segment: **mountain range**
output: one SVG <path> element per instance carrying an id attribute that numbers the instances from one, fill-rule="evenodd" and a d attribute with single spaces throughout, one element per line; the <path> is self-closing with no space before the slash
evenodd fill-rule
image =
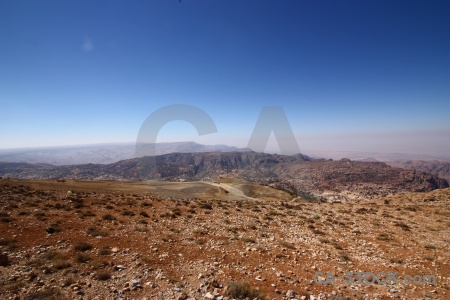
<path id="1" fill-rule="evenodd" d="M 213 180 L 220 177 L 233 177 L 271 186 L 288 191 L 294 195 L 308 197 L 315 199 L 336 200 L 366 199 L 404 192 L 413 192 L 430 191 L 435 189 L 448 187 L 448 182 L 434 175 L 424 172 L 393 167 L 381 162 L 361 162 L 344 159 L 337 161 L 322 159 L 313 159 L 305 155 L 300 154 L 289 156 L 248 151 L 231 152 L 174 153 L 129 159 L 109 164 L 86 164 L 57 166 L 46 164 L 12 163 L 0 163 L 0 176 L 7 177 L 29 179 L 47 179 L 70 178 L 88 180 L 123 180 L 140 181 L 151 180 L 186 181 Z"/>
<path id="2" fill-rule="evenodd" d="M 136 157 L 136 143 L 120 143 L 98 144 L 69 146 L 32 148 L 8 149 L 0 149 L 0 161 L 7 162 L 44 163 L 56 165 L 70 165 L 94 163 L 95 164 L 108 164 Z M 157 155 L 172 153 L 213 152 L 246 151 L 251 150 L 246 148 L 240 148 L 224 145 L 204 145 L 193 142 L 170 142 L 166 143 L 146 144 L 141 148 L 141 153 L 138 157 L 152 154 Z"/>
<path id="3" fill-rule="evenodd" d="M 124 143 L 97 144 L 72 146 L 32 148 L 10 149 L 0 149 L 0 162 L 5 162 L 38 164 L 38 166 L 28 166 L 29 169 L 45 166 L 46 164 L 55 165 L 110 164 L 125 160 L 148 155 L 160 155 L 172 153 L 224 152 L 244 152 L 251 151 L 251 149 L 234 147 L 225 145 L 204 145 L 193 142 L 171 142 L 165 143 L 147 144 L 140 148 L 141 152 L 136 155 L 136 143 Z M 352 151 L 312 150 L 306 152 L 311 157 L 319 159 L 323 158 L 337 160 L 344 158 L 350 159 L 354 161 L 371 162 L 384 162 L 391 166 L 401 168 L 425 172 L 439 177 L 445 179 L 450 183 L 450 156 L 446 157 L 438 157 L 421 154 L 391 153 L 385 153 Z"/>

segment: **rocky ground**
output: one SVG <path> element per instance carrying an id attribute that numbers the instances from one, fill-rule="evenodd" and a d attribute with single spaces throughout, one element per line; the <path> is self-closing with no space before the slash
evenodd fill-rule
<path id="1" fill-rule="evenodd" d="M 294 200 L 258 199 L 244 198 L 237 200 L 221 197 L 212 201 L 210 190 L 203 198 L 200 194 L 171 197 L 158 195 L 155 190 L 144 191 L 131 184 L 125 189 L 112 182 L 102 184 L 96 183 L 42 182 L 8 179 L 0 179 L 0 299 L 245 299 L 411 299 L 450 299 L 450 255 L 448 251 L 450 227 L 450 189 L 441 189 L 423 193 L 405 193 L 369 200 L 356 200 L 346 203 L 307 202 L 299 198 Z M 357 272 L 397 272 L 398 283 L 372 284 L 373 275 L 366 275 L 360 284 Z M 416 276 L 417 282 L 427 275 L 435 275 L 435 284 L 403 284 L 406 275 Z M 353 271 L 353 277 L 342 280 L 337 277 L 346 276 Z M 328 271 L 335 277 L 335 285 L 331 280 Z M 253 187 L 252 198 L 258 196 Z"/>

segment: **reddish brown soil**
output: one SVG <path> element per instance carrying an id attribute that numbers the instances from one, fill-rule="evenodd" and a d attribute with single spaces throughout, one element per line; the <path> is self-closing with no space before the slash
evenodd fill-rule
<path id="1" fill-rule="evenodd" d="M 421 193 L 402 194 L 381 199 L 362 201 L 344 204 L 334 203 L 288 202 L 288 197 L 277 190 L 269 191 L 267 186 L 259 189 L 270 195 L 267 199 L 257 200 L 244 199 L 232 200 L 228 193 L 217 187 L 196 188 L 194 195 L 186 194 L 182 198 L 178 186 L 175 199 L 168 199 L 171 189 L 149 188 L 141 183 L 68 181 L 64 183 L 49 181 L 26 181 L 1 179 L 0 187 L 0 252 L 7 254 L 9 262 L 8 266 L 0 266 L 0 299 L 53 299 L 38 296 L 52 294 L 58 299 L 144 299 L 184 299 L 188 297 L 201 299 L 209 293 L 226 296 L 229 282 L 246 282 L 270 299 L 288 299 L 286 293 L 290 290 L 295 291 L 297 299 L 323 294 L 324 299 L 389 299 L 397 297 L 404 299 L 450 299 L 450 255 L 448 251 L 450 235 L 450 189 Z M 336 285 L 319 285 L 312 280 L 316 271 L 342 276 L 347 272 L 397 272 L 400 280 L 406 275 L 436 275 L 436 285 L 412 285 L 348 284 L 336 279 Z M 251 197 L 261 196 L 256 185 L 224 178 L 223 184 L 248 185 L 247 190 Z M 80 242 L 91 244 L 93 248 L 84 252 L 74 248 Z M 118 251 L 101 256 L 100 249 L 105 246 Z M 106 280 L 97 279 L 101 271 L 113 276 Z M 139 280 L 142 287 L 133 287 L 132 280 Z M 49 226 L 57 230 L 52 235 L 46 232 Z M 277 194 L 283 201 L 275 200 Z M 116 267 L 122 264 L 126 269 Z"/>

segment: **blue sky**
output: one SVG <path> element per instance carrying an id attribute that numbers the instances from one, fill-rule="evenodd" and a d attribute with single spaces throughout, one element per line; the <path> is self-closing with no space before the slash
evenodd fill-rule
<path id="1" fill-rule="evenodd" d="M 209 114 L 217 125 L 218 133 L 199 137 L 191 125 L 183 121 L 170 122 L 159 132 L 158 141 L 192 140 L 206 144 L 219 143 L 246 147 L 262 106 L 283 106 L 301 149 L 356 150 L 440 154 L 449 154 L 450 144 L 450 3 L 446 1 L 204 1 L 183 0 L 127 1 L 30 1 L 4 0 L 0 3 L 0 148 L 10 148 L 135 141 L 141 125 L 153 111 L 170 104 L 187 104 L 197 106 Z"/>

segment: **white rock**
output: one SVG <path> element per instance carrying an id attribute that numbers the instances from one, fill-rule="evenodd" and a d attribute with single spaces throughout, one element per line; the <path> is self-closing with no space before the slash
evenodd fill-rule
<path id="1" fill-rule="evenodd" d="M 204 298 L 209 299 L 213 299 L 216 297 L 209 292 L 203 296 L 205 297 Z"/>

